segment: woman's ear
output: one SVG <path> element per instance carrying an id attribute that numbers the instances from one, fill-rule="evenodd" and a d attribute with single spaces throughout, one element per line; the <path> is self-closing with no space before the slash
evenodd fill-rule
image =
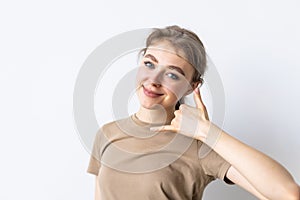
<path id="1" fill-rule="evenodd" d="M 200 87 L 203 83 L 203 79 L 199 80 L 201 81 L 193 82 L 191 83 L 191 87 L 185 94 L 185 96 L 190 94 L 190 92 L 191 94 L 193 90 L 199 86 L 200 83 Z"/>

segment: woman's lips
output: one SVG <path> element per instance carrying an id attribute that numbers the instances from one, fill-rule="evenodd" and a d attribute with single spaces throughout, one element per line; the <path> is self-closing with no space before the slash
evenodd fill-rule
<path id="1" fill-rule="evenodd" d="M 147 89 L 143 86 L 143 91 L 146 96 L 154 98 L 158 97 L 164 95 L 162 94 L 156 93 L 152 91 Z"/>

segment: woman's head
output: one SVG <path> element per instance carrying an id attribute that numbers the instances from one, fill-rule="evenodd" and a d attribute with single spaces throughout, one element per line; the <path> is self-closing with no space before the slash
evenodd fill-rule
<path id="1" fill-rule="evenodd" d="M 175 26 L 171 26 L 161 29 L 155 29 L 148 37 L 146 43 L 146 47 L 139 53 L 143 56 L 141 60 L 141 65 L 137 79 L 138 86 L 145 87 L 147 93 L 147 89 L 158 93 L 157 97 L 154 93 L 151 99 L 151 95 L 141 99 L 144 100 L 150 97 L 149 106 L 152 102 L 160 105 L 174 107 L 176 103 L 180 99 L 191 92 L 199 83 L 202 84 L 202 78 L 206 68 L 206 54 L 202 43 L 196 34 L 188 30 Z M 167 97 L 168 103 L 163 105 L 163 102 L 155 102 L 155 100 L 163 99 L 161 97 Z M 161 95 L 167 93 L 174 93 L 172 98 L 168 95 Z M 140 100 L 144 94 L 139 95 Z M 163 77 L 159 75 L 163 73 Z M 164 66 L 163 68 L 158 66 Z M 174 96 L 176 97 L 174 101 Z"/>
<path id="2" fill-rule="evenodd" d="M 206 53 L 203 44 L 197 35 L 193 32 L 175 25 L 173 26 L 169 26 L 165 28 L 160 29 L 156 27 L 153 32 L 148 36 L 146 43 L 146 48 L 141 51 L 144 55 L 147 50 L 147 48 L 161 42 L 166 41 L 175 49 L 176 53 L 183 57 L 185 59 L 196 69 L 193 78 L 193 82 L 201 81 L 202 76 L 203 76 L 206 69 Z"/>

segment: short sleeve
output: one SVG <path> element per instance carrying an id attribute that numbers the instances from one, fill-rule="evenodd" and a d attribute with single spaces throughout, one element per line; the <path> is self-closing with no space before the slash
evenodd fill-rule
<path id="1" fill-rule="evenodd" d="M 202 168 L 206 175 L 213 177 L 214 179 L 218 178 L 219 179 L 224 180 L 226 174 L 231 165 L 230 163 L 229 163 L 222 157 L 212 149 L 205 144 L 199 141 L 198 146 L 198 157 Z M 203 153 L 203 150 L 204 151 L 206 152 Z"/>
<path id="2" fill-rule="evenodd" d="M 101 161 L 100 163 L 101 157 L 101 142 L 102 128 L 100 128 L 98 132 L 96 134 L 96 136 L 95 136 L 92 150 L 88 167 L 87 172 L 96 175 L 98 175 L 99 170 L 101 166 Z"/>

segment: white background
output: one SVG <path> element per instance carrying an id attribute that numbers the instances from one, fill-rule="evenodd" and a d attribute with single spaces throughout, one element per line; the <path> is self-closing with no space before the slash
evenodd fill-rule
<path id="1" fill-rule="evenodd" d="M 300 121 L 299 117 L 300 107 L 300 69 L 299 52 L 300 40 L 299 13 L 300 1 L 292 0 L 281 1 L 263 0 L 240 1 L 236 0 L 220 1 L 211 0 L 199 1 L 107 1 L 69 1 L 65 0 L 39 1 L 27 1 L 13 0 L 0 2 L 0 88 L 1 94 L 0 115 L 1 125 L 0 156 L 1 160 L 0 181 L 0 199 L 49 199 L 53 200 L 78 199 L 92 199 L 94 190 L 94 177 L 86 173 L 89 155 L 81 143 L 73 121 L 72 98 L 75 81 L 81 66 L 90 53 L 103 42 L 113 36 L 126 31 L 141 28 L 162 27 L 175 24 L 195 31 L 203 41 L 222 78 L 226 97 L 226 115 L 224 129 L 239 139 L 271 156 L 284 165 L 300 184 L 300 155 L 299 151 L 300 141 Z M 206 190 L 204 199 L 256 199 L 235 186 L 228 186 L 219 181 L 215 181 Z"/>

